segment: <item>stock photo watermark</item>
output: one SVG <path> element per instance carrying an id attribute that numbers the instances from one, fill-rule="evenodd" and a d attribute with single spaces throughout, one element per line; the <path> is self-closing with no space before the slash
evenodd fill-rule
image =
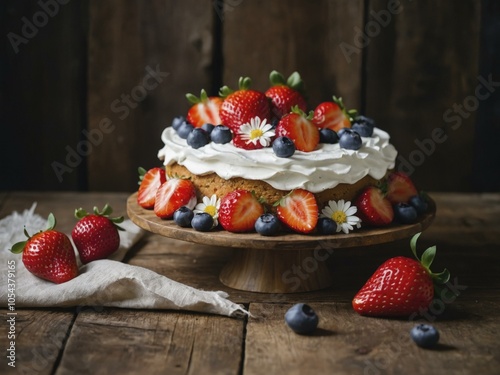
<path id="1" fill-rule="evenodd" d="M 89 156 L 93 152 L 94 148 L 101 145 L 106 135 L 110 134 L 116 129 L 116 125 L 110 117 L 104 117 L 99 122 L 97 127 L 90 130 L 86 129 L 82 130 L 82 140 L 74 147 L 66 145 L 65 149 L 67 153 L 63 162 L 57 161 L 52 161 L 51 166 L 59 182 L 63 182 L 63 177 L 65 173 L 70 173 L 81 164 L 85 157 Z M 110 111 L 118 116 L 118 120 L 125 120 L 133 109 L 137 108 L 139 103 L 146 99 L 149 92 L 157 88 L 170 73 L 161 71 L 158 64 L 154 69 L 149 66 L 145 67 L 146 73 L 142 80 L 141 84 L 134 87 L 129 92 L 121 94 L 120 98 L 115 99 L 110 105 Z"/>
<path id="2" fill-rule="evenodd" d="M 16 367 L 16 318 L 17 314 L 16 309 L 16 260 L 7 260 L 7 311 L 6 315 L 8 326 L 7 336 L 8 342 L 7 354 L 8 366 L 12 367 Z"/>

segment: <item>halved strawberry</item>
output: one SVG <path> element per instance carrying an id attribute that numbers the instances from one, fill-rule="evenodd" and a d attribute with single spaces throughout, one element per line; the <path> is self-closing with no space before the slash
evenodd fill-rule
<path id="1" fill-rule="evenodd" d="M 274 70 L 270 74 L 269 79 L 272 86 L 265 92 L 266 96 L 271 99 L 271 106 L 272 114 L 278 119 L 287 114 L 291 111 L 292 107 L 297 106 L 303 111 L 306 111 L 307 107 L 306 101 L 302 93 L 303 91 L 303 82 L 298 72 L 293 72 L 287 80 L 278 72 Z"/>
<path id="2" fill-rule="evenodd" d="M 392 172 L 387 179 L 387 198 L 392 204 L 399 203 L 405 203 L 409 201 L 409 198 L 418 194 L 417 190 L 409 176 L 401 172 Z"/>
<path id="3" fill-rule="evenodd" d="M 157 189 L 166 181 L 165 169 L 157 167 L 150 169 L 147 171 L 141 167 L 138 169 L 139 173 L 139 185 L 140 185 L 138 190 L 137 201 L 140 206 L 146 209 L 152 209 L 154 206 L 156 194 Z"/>
<path id="4" fill-rule="evenodd" d="M 318 219 L 318 206 L 314 194 L 304 189 L 295 189 L 281 199 L 277 204 L 277 213 L 280 220 L 294 231 L 307 234 L 311 232 L 315 229 Z"/>
<path id="5" fill-rule="evenodd" d="M 158 188 L 155 199 L 154 212 L 157 216 L 163 219 L 167 219 L 171 218 L 176 210 L 183 206 L 186 206 L 193 209 L 196 204 L 196 194 L 195 187 L 191 180 L 179 178 L 170 178 Z"/>
<path id="6" fill-rule="evenodd" d="M 358 112 L 354 110 L 347 111 L 343 103 L 342 98 L 333 97 L 333 101 L 320 103 L 314 110 L 314 116 L 312 120 L 319 128 L 328 128 L 337 132 L 342 128 L 351 127 L 351 119 Z"/>
<path id="7" fill-rule="evenodd" d="M 264 209 L 262 205 L 255 195 L 251 192 L 243 189 L 238 189 L 226 194 L 221 200 L 218 219 L 224 229 L 231 232 L 246 232 L 254 230 L 255 221 L 264 213 Z"/>
<path id="8" fill-rule="evenodd" d="M 307 152 L 313 151 L 318 145 L 320 136 L 318 128 L 315 125 L 311 120 L 312 114 L 307 115 L 297 107 L 294 107 L 290 113 L 282 117 L 276 128 L 275 132 L 277 137 L 284 136 L 292 140 L 297 150 Z"/>
<path id="9" fill-rule="evenodd" d="M 374 186 L 370 186 L 365 188 L 357 198 L 355 205 L 357 207 L 359 216 L 364 224 L 375 226 L 382 226 L 390 224 L 393 220 L 394 216 L 393 208 L 390 202 L 384 195 L 380 189 Z"/>
<path id="10" fill-rule="evenodd" d="M 195 127 L 200 127 L 206 123 L 217 125 L 221 124 L 221 120 L 219 114 L 223 99 L 219 97 L 209 97 L 204 89 L 202 89 L 199 98 L 192 94 L 189 93 L 185 96 L 192 105 L 188 111 L 186 120 Z"/>
<path id="11" fill-rule="evenodd" d="M 262 120 L 266 119 L 269 123 L 271 113 L 269 99 L 261 92 L 250 89 L 251 81 L 250 77 L 240 77 L 239 82 L 239 89 L 236 91 L 231 90 L 229 87 L 225 86 L 220 89 L 220 94 L 224 99 L 220 111 L 220 116 L 222 123 L 236 133 L 241 125 L 248 123 L 257 116 Z"/>

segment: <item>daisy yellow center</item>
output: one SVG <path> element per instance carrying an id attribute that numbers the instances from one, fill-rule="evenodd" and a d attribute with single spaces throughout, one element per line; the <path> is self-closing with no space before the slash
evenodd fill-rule
<path id="1" fill-rule="evenodd" d="M 260 129 L 252 129 L 250 132 L 249 136 L 251 140 L 258 138 L 259 138 L 264 134 L 262 130 Z"/>
<path id="2" fill-rule="evenodd" d="M 337 211 L 332 214 L 332 220 L 339 224 L 345 223 L 347 218 L 346 214 L 342 211 Z"/>
<path id="3" fill-rule="evenodd" d="M 209 205 L 205 207 L 204 212 L 205 212 L 211 215 L 212 216 L 214 216 L 216 213 L 216 207 L 212 205 Z"/>

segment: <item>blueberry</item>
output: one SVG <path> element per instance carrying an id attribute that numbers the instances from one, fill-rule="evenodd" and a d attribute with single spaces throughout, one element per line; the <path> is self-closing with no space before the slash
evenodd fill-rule
<path id="1" fill-rule="evenodd" d="M 187 138 L 187 144 L 193 148 L 197 149 L 206 145 L 210 142 L 210 138 L 207 132 L 201 128 L 194 128 L 189 134 Z"/>
<path id="2" fill-rule="evenodd" d="M 176 131 L 179 128 L 182 123 L 186 122 L 186 120 L 184 116 L 176 116 L 172 121 L 171 127 L 172 126 Z"/>
<path id="3" fill-rule="evenodd" d="M 349 128 L 344 128 L 342 133 L 340 136 L 339 143 L 340 147 L 351 150 L 357 150 L 361 148 L 362 144 L 362 140 L 360 135 L 356 132 Z"/>
<path id="4" fill-rule="evenodd" d="M 293 142 L 290 138 L 282 136 L 281 137 L 277 137 L 274 141 L 272 145 L 273 150 L 276 155 L 276 156 L 286 158 L 290 157 L 294 154 L 295 150 L 295 146 Z"/>
<path id="5" fill-rule="evenodd" d="M 204 123 L 206 124 L 203 124 L 201 128 L 207 132 L 208 135 L 209 133 L 209 136 L 215 127 L 214 125 L 209 123 Z"/>
<path id="6" fill-rule="evenodd" d="M 352 127 L 350 128 L 360 134 L 363 137 L 371 137 L 373 134 L 373 127 L 370 126 L 364 123 L 353 123 Z"/>
<path id="7" fill-rule="evenodd" d="M 415 326 L 410 330 L 410 335 L 413 341 L 419 346 L 424 348 L 428 348 L 433 346 L 437 344 L 439 340 L 440 336 L 438 330 L 434 326 L 427 324 L 419 324 Z"/>
<path id="8" fill-rule="evenodd" d="M 344 128 L 346 127 L 339 129 L 337 132 L 338 137 L 340 138 L 348 128 Z"/>
<path id="9" fill-rule="evenodd" d="M 195 230 L 204 232 L 209 231 L 211 230 L 214 224 L 214 220 L 212 216 L 205 212 L 201 212 L 203 213 L 196 213 L 193 218 L 191 222 L 191 225 Z"/>
<path id="10" fill-rule="evenodd" d="M 194 215 L 193 211 L 189 208 L 186 206 L 182 206 L 174 212 L 173 217 L 174 222 L 178 225 L 182 227 L 190 227 L 191 225 L 191 220 L 193 219 Z"/>
<path id="11" fill-rule="evenodd" d="M 422 214 L 426 212 L 428 208 L 428 204 L 424 196 L 420 195 L 416 195 L 414 196 L 409 198 L 409 204 L 415 208 L 418 214 Z"/>
<path id="12" fill-rule="evenodd" d="M 210 135 L 211 139 L 214 143 L 223 144 L 229 143 L 232 139 L 232 135 L 231 130 L 226 126 L 222 125 L 219 125 L 215 126 Z"/>
<path id="13" fill-rule="evenodd" d="M 326 128 L 322 128 L 321 130 L 320 128 L 320 143 L 330 144 L 334 144 L 338 142 L 339 141 L 339 137 L 336 132 L 331 129 Z"/>
<path id="14" fill-rule="evenodd" d="M 188 136 L 194 128 L 192 125 L 186 122 L 181 123 L 183 124 L 178 125 L 180 126 L 176 129 L 178 136 L 184 139 L 187 139 Z"/>
<path id="15" fill-rule="evenodd" d="M 274 235 L 278 233 L 281 227 L 279 220 L 275 215 L 270 213 L 267 213 L 260 216 L 255 223 L 255 230 L 260 234 L 266 236 L 270 236 Z"/>
<path id="16" fill-rule="evenodd" d="M 330 218 L 323 217 L 318 219 L 317 226 L 319 233 L 327 235 L 334 234 L 336 233 L 337 225 L 335 221 L 334 221 Z"/>
<path id="17" fill-rule="evenodd" d="M 402 224 L 410 224 L 415 222 L 417 218 L 417 210 L 412 206 L 406 203 L 397 203 L 393 206 L 394 212 L 394 220 Z"/>
<path id="18" fill-rule="evenodd" d="M 376 125 L 374 119 L 367 117 L 363 115 L 359 115 L 354 119 L 353 124 L 362 124 L 372 128 L 373 129 Z"/>
<path id="19" fill-rule="evenodd" d="M 296 333 L 301 334 L 312 334 L 317 327 L 319 319 L 317 315 L 313 309 L 309 305 L 302 303 L 298 303 L 293 306 L 286 312 L 285 317 L 285 321 L 288 326 Z"/>

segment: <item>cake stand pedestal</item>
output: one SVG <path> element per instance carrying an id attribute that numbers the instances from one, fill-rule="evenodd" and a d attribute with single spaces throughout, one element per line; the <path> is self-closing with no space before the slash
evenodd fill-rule
<path id="1" fill-rule="evenodd" d="M 178 227 L 172 220 L 163 220 L 157 217 L 152 210 L 145 210 L 137 204 L 137 192 L 127 198 L 127 214 L 133 222 L 144 230 L 167 237 L 200 244 L 235 249 L 233 257 L 220 272 L 220 281 L 231 288 L 248 291 L 267 293 L 289 293 L 319 290 L 331 286 L 332 279 L 328 265 L 328 261 L 335 249 L 357 247 L 386 243 L 407 238 L 425 230 L 432 222 L 435 216 L 436 209 L 434 201 L 430 200 L 428 212 L 421 216 L 418 222 L 410 225 L 391 225 L 384 228 L 355 230 L 348 234 L 322 235 L 304 235 L 292 233 L 269 237 L 254 233 L 232 233 L 222 230 L 216 230 L 208 232 L 199 232 L 191 228 Z"/>

